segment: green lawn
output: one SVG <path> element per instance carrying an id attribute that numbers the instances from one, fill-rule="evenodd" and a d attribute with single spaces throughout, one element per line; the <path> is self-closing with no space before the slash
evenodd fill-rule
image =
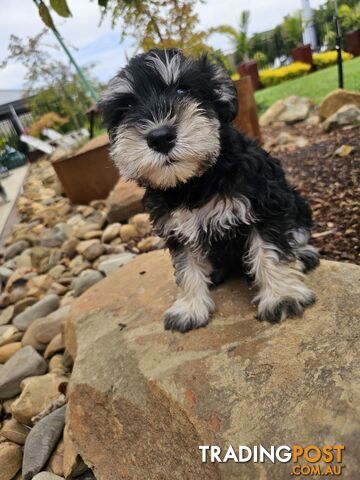
<path id="1" fill-rule="evenodd" d="M 290 95 L 294 95 L 310 97 L 317 104 L 330 92 L 337 88 L 337 66 L 332 66 L 314 73 L 270 87 L 256 92 L 255 96 L 259 114 L 263 113 L 267 109 L 276 101 Z M 349 90 L 360 91 L 360 57 L 344 62 L 344 87 Z"/>

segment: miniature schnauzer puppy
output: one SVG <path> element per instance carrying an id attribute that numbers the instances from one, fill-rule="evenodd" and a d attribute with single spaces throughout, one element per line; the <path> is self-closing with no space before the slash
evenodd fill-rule
<path id="1" fill-rule="evenodd" d="M 258 290 L 254 300 L 258 306 L 258 319 L 277 322 L 294 315 L 301 315 L 304 308 L 314 302 L 314 294 L 303 282 L 304 273 L 318 265 L 319 259 L 316 249 L 309 244 L 312 222 L 310 209 L 307 203 L 287 182 L 279 161 L 230 125 L 237 113 L 238 104 L 236 92 L 232 81 L 224 70 L 204 56 L 198 59 L 185 57 L 180 50 L 155 50 L 135 56 L 110 83 L 101 103 L 101 108 L 111 143 L 111 155 L 122 176 L 146 187 L 144 200 L 157 234 L 164 238 L 172 256 L 178 288 L 177 300 L 165 313 L 165 328 L 183 332 L 207 325 L 215 306 L 208 290 L 231 274 L 242 273 L 253 281 Z"/>

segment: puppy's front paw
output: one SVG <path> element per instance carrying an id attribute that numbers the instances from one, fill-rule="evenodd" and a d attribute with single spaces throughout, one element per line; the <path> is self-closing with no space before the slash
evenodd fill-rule
<path id="1" fill-rule="evenodd" d="M 201 315 L 191 311 L 191 309 L 180 308 L 175 301 L 175 304 L 165 312 L 164 326 L 166 330 L 170 330 L 177 331 L 184 333 L 190 330 L 198 328 L 204 327 L 208 324 L 210 315 L 209 311 L 204 312 L 203 311 Z"/>
<path id="2" fill-rule="evenodd" d="M 302 316 L 305 308 L 315 302 L 315 296 L 311 293 L 307 298 L 302 300 L 289 298 L 279 299 L 279 301 L 271 305 L 259 305 L 258 313 L 257 318 L 261 321 L 267 321 L 271 323 L 277 323 L 290 317 Z"/>
<path id="3" fill-rule="evenodd" d="M 195 319 L 188 317 L 182 316 L 179 314 L 167 312 L 165 315 L 164 324 L 165 330 L 180 331 L 178 332 L 184 333 L 190 330 L 204 326 L 207 324 L 199 325 Z"/>

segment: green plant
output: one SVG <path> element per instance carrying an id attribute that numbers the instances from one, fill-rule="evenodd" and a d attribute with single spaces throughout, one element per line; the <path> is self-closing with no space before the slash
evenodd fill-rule
<path id="1" fill-rule="evenodd" d="M 311 67 L 310 65 L 305 63 L 299 62 L 295 62 L 291 64 L 277 69 L 269 69 L 260 71 L 259 75 L 261 83 L 265 87 L 273 86 L 285 81 L 305 75 L 310 71 Z"/>
<path id="2" fill-rule="evenodd" d="M 222 33 L 228 36 L 233 44 L 235 52 L 234 53 L 236 63 L 249 60 L 249 52 L 250 46 L 248 34 L 248 30 L 250 17 L 250 10 L 245 10 L 241 12 L 239 20 L 239 26 L 238 30 L 229 25 L 221 25 L 211 30 L 214 32 Z"/>
<path id="3" fill-rule="evenodd" d="M 335 48 L 335 37 L 336 37 L 334 24 L 335 6 L 334 0 L 327 0 L 316 9 L 313 9 L 313 15 L 320 45 L 325 45 L 329 48 Z M 351 20 L 348 13 L 356 11 L 359 12 L 359 0 L 341 0 L 338 2 L 339 6 L 338 11 L 342 30 L 346 32 L 355 28 L 359 28 L 359 21 L 353 25 L 354 18 L 350 13 Z M 351 24 L 347 23 L 350 21 Z"/>
<path id="4" fill-rule="evenodd" d="M 254 53 L 253 57 L 260 67 L 263 68 L 267 65 L 268 61 L 267 55 L 264 53 L 260 51 L 258 51 Z"/>
<path id="5" fill-rule="evenodd" d="M 360 1 L 355 6 L 351 8 L 349 5 L 343 4 L 339 7 L 338 12 L 341 22 L 341 24 L 344 30 L 347 31 L 355 30 L 360 28 Z"/>
<path id="6" fill-rule="evenodd" d="M 286 44 L 289 49 L 294 47 L 301 43 L 302 43 L 302 18 L 301 11 L 297 11 L 295 14 L 286 16 L 283 21 L 282 28 Z"/>
<path id="7" fill-rule="evenodd" d="M 29 104 L 31 110 L 36 118 L 50 111 L 54 111 L 62 117 L 66 117 L 70 120 L 66 126 L 68 130 L 81 128 L 85 125 L 86 119 L 85 113 L 92 103 L 77 74 L 73 72 L 69 64 L 59 61 L 57 57 L 52 57 L 52 52 L 58 51 L 56 46 L 48 43 L 47 31 L 45 30 L 34 36 L 22 39 L 12 34 L 8 47 L 9 53 L 3 64 L 13 61 L 22 64 L 26 70 L 25 78 L 26 96 L 30 98 Z M 89 69 L 84 68 L 85 72 Z"/>
<path id="8" fill-rule="evenodd" d="M 209 53 L 208 51 L 208 56 L 211 61 L 220 65 L 226 70 L 229 75 L 230 75 L 234 74 L 234 70 L 227 56 L 223 54 L 223 52 L 219 49 L 215 50 L 211 50 Z"/>
<path id="9" fill-rule="evenodd" d="M 60 117 L 68 118 L 69 122 L 63 128 L 64 132 L 84 127 L 86 123 L 86 111 L 91 105 L 91 101 L 84 90 L 76 74 L 72 74 L 67 81 L 56 82 L 50 86 L 41 88 L 34 93 L 36 94 L 29 99 L 29 107 L 36 119 L 50 111 L 55 111 Z"/>
<path id="10" fill-rule="evenodd" d="M 324 27 L 324 32 L 323 42 L 325 47 L 326 45 L 326 48 L 335 48 L 336 46 L 336 33 L 332 25 L 330 24 L 325 24 Z"/>
<path id="11" fill-rule="evenodd" d="M 261 52 L 265 54 L 267 58 L 267 63 L 273 63 L 275 59 L 283 55 L 287 55 L 289 51 L 285 43 L 284 35 L 282 25 L 278 25 L 272 30 L 266 32 L 258 33 L 254 34 L 249 41 L 250 47 L 249 54 L 251 59 L 254 56 L 256 52 Z"/>

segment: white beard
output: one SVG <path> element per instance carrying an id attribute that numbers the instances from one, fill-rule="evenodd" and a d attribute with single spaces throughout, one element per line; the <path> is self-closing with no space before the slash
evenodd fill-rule
<path id="1" fill-rule="evenodd" d="M 179 183 L 183 183 L 193 177 L 201 175 L 205 169 L 215 163 L 220 151 L 219 130 L 220 122 L 215 118 L 208 118 L 203 115 L 203 111 L 196 102 L 187 102 L 178 103 L 176 115 L 172 116 L 168 115 L 163 118 L 154 118 L 143 122 L 139 125 L 134 126 L 120 125 L 117 129 L 111 151 L 111 155 L 122 176 L 130 180 L 142 180 L 156 188 L 165 188 L 174 187 Z M 151 149 L 147 144 L 146 136 L 152 130 L 164 126 L 175 126 L 177 137 L 175 147 L 167 154 L 162 154 Z"/>

